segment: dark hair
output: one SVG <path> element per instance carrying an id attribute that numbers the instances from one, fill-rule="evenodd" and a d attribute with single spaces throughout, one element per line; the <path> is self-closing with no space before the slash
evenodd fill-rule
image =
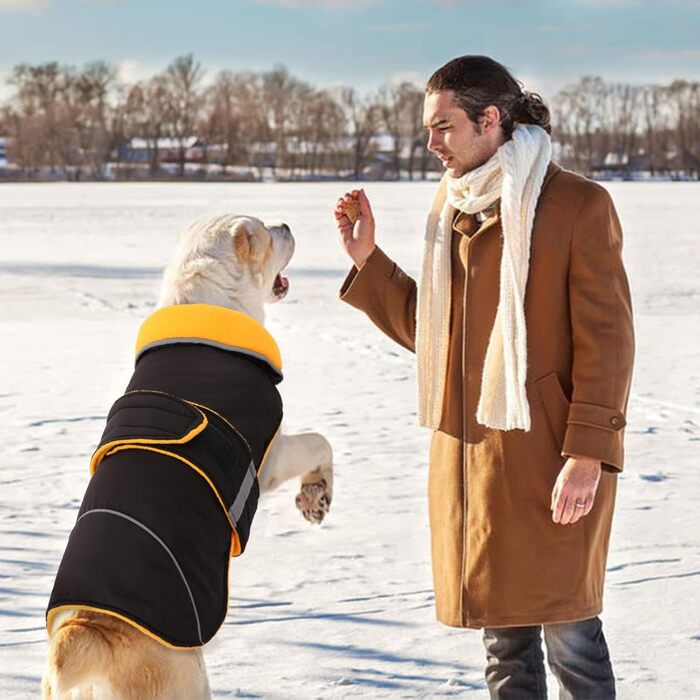
<path id="1" fill-rule="evenodd" d="M 501 117 L 501 126 L 505 139 L 511 139 L 515 123 L 539 125 L 551 135 L 550 112 L 539 94 L 524 90 L 521 82 L 516 80 L 507 68 L 489 57 L 476 55 L 467 55 L 453 59 L 433 73 L 426 86 L 426 94 L 450 90 L 454 92 L 454 100 L 475 124 L 488 106 L 494 105 L 498 107 Z"/>

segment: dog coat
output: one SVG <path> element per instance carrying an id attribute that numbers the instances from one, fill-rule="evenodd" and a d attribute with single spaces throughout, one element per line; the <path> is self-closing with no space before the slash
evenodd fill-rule
<path id="1" fill-rule="evenodd" d="M 276 386 L 282 379 L 280 350 L 263 326 L 243 313 L 212 305 L 190 304 L 160 308 L 143 322 L 137 338 L 135 370 L 125 394 L 116 401 L 109 412 L 104 432 L 90 463 L 91 477 L 57 574 L 47 611 L 47 628 L 50 635 L 55 614 L 68 607 L 100 611 L 121 618 L 169 647 L 198 647 L 212 638 L 224 620 L 228 605 L 228 574 L 230 558 L 244 552 L 259 495 L 257 476 L 282 421 L 282 402 Z"/>

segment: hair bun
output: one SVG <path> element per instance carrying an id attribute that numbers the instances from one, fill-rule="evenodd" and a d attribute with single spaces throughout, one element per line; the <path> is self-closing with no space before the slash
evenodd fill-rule
<path id="1" fill-rule="evenodd" d="M 536 124 L 541 126 L 551 134 L 550 114 L 541 96 L 536 93 L 525 90 L 518 97 L 515 103 L 518 114 L 517 120 L 526 123 Z"/>

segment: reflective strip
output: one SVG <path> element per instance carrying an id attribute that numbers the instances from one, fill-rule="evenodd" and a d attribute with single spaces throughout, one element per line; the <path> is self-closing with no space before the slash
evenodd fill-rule
<path id="1" fill-rule="evenodd" d="M 256 477 L 256 470 L 252 459 L 249 465 L 248 470 L 244 478 L 239 491 L 234 501 L 233 505 L 229 508 L 229 513 L 233 521 L 237 523 L 242 513 Z"/>
<path id="2" fill-rule="evenodd" d="M 175 565 L 187 590 L 192 606 L 196 622 L 198 638 L 201 645 L 203 643 L 200 622 L 197 609 L 192 592 L 185 576 L 177 560 L 169 548 L 159 536 L 149 528 L 139 521 L 130 516 L 115 510 L 98 508 L 86 512 L 77 519 L 76 524 L 84 517 L 92 513 L 106 513 L 118 516 L 127 520 L 133 523 L 141 528 L 149 534 L 163 547 L 170 557 Z"/>

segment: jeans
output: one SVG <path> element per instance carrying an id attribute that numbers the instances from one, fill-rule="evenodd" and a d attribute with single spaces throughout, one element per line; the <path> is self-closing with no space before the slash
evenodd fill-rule
<path id="1" fill-rule="evenodd" d="M 598 616 L 584 620 L 531 626 L 484 628 L 483 637 L 487 660 L 485 677 L 491 700 L 538 700 L 547 698 L 546 676 L 541 639 L 541 631 L 543 627 L 548 663 L 559 684 L 560 689 L 559 700 L 594 700 L 615 698 L 615 682 L 606 642 L 603 634 L 601 621 Z"/>

